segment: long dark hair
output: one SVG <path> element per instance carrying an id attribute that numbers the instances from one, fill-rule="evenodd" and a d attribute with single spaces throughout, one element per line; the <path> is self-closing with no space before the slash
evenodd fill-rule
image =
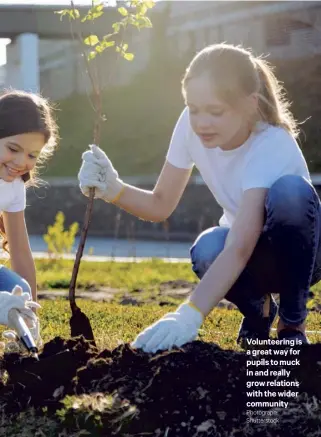
<path id="1" fill-rule="evenodd" d="M 58 130 L 56 122 L 53 116 L 53 108 L 45 98 L 37 94 L 16 90 L 9 90 L 0 95 L 0 138 L 5 138 L 25 133 L 43 133 L 45 140 L 45 144 L 38 159 L 35 167 L 30 173 L 26 173 L 21 177 L 27 187 L 37 185 L 39 180 L 37 179 L 39 167 L 51 157 L 55 150 L 57 145 L 57 134 Z M 0 214 L 0 234 L 2 238 L 2 248 L 9 254 L 9 250 L 2 213 Z"/>

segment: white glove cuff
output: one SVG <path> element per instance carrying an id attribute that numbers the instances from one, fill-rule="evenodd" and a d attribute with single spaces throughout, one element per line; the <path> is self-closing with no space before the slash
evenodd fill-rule
<path id="1" fill-rule="evenodd" d="M 121 196 L 125 188 L 125 186 L 122 180 L 118 178 L 114 179 L 110 179 L 107 183 L 106 191 L 103 195 L 102 199 L 107 202 L 112 203 L 116 202 Z"/>
<path id="2" fill-rule="evenodd" d="M 188 324 L 192 324 L 196 326 L 196 327 L 200 327 L 202 324 L 204 320 L 204 316 L 201 312 L 193 303 L 189 302 L 185 302 L 178 307 L 177 312 L 183 316 L 187 321 Z"/>

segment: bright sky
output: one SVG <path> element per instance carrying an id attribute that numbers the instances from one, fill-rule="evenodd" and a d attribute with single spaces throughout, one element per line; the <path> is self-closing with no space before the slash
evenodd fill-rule
<path id="1" fill-rule="evenodd" d="M 6 63 L 6 44 L 11 40 L 0 39 L 0 66 Z"/>

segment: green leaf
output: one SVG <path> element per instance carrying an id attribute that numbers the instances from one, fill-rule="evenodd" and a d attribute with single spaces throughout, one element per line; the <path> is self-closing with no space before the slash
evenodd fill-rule
<path id="1" fill-rule="evenodd" d="M 91 51 L 88 56 L 87 58 L 89 61 L 93 59 L 97 56 L 97 52 L 95 51 Z"/>
<path id="2" fill-rule="evenodd" d="M 84 39 L 84 44 L 91 46 L 94 46 L 99 43 L 99 37 L 98 39 L 97 35 L 92 35 L 88 36 L 88 37 Z"/>
<path id="3" fill-rule="evenodd" d="M 144 5 L 145 4 L 148 9 L 149 7 L 149 9 L 154 7 L 155 6 L 155 2 L 153 1 L 144 1 Z"/>
<path id="4" fill-rule="evenodd" d="M 135 15 L 131 15 L 133 16 L 129 17 L 128 21 L 129 23 L 130 24 L 137 27 L 138 28 L 140 28 L 140 24 Z"/>
<path id="5" fill-rule="evenodd" d="M 120 27 L 122 23 L 118 22 L 117 22 L 113 24 L 112 27 L 117 34 L 120 30 Z"/>
<path id="6" fill-rule="evenodd" d="M 60 20 L 61 22 L 63 18 L 68 12 L 68 10 L 62 10 L 58 11 L 55 11 L 53 12 L 59 15 L 60 15 Z"/>
<path id="7" fill-rule="evenodd" d="M 104 14 L 104 11 L 99 11 L 101 12 L 97 12 L 93 13 L 90 19 L 93 20 L 98 18 Z"/>
<path id="8" fill-rule="evenodd" d="M 139 19 L 141 27 L 143 27 L 152 28 L 152 24 L 149 18 L 144 16 L 143 17 L 139 17 Z"/>
<path id="9" fill-rule="evenodd" d="M 115 45 L 115 41 L 104 41 L 106 42 L 102 42 L 104 43 L 102 44 L 104 48 L 107 48 Z"/>
<path id="10" fill-rule="evenodd" d="M 99 3 L 96 7 L 95 5 L 94 11 L 96 12 L 100 12 L 103 11 L 104 7 L 104 4 L 102 3 L 100 5 Z"/>
<path id="11" fill-rule="evenodd" d="M 100 54 L 101 53 L 104 51 L 104 48 L 102 44 L 99 44 L 101 45 L 97 45 L 95 48 L 95 51 Z"/>
<path id="12" fill-rule="evenodd" d="M 95 49 L 97 53 L 101 53 L 106 49 L 115 45 L 115 41 L 102 41 L 99 45 L 95 47 Z"/>
<path id="13" fill-rule="evenodd" d="M 145 4 L 142 4 L 137 7 L 138 12 L 137 14 L 142 16 L 146 14 L 144 13 L 146 13 L 148 9 Z"/>
<path id="14" fill-rule="evenodd" d="M 122 49 L 125 53 L 128 47 L 128 44 L 124 44 L 122 45 Z"/>
<path id="15" fill-rule="evenodd" d="M 79 19 L 80 18 L 80 14 L 78 9 L 75 9 L 72 11 L 75 19 Z"/>
<path id="16" fill-rule="evenodd" d="M 134 58 L 134 54 L 132 53 L 124 53 L 123 57 L 127 60 L 130 61 L 132 61 Z"/>
<path id="17" fill-rule="evenodd" d="M 119 9 L 118 7 L 118 11 L 121 15 L 126 16 L 128 15 L 128 12 L 126 8 L 122 7 L 120 7 Z"/>
<path id="18" fill-rule="evenodd" d="M 128 20 L 129 24 L 134 24 L 134 23 L 136 20 L 135 15 L 131 14 L 128 16 Z"/>
<path id="19" fill-rule="evenodd" d="M 90 9 L 85 17 L 82 18 L 81 22 L 89 21 L 93 21 L 93 20 L 98 18 L 104 14 L 104 5 L 103 3 L 99 3 Z"/>
<path id="20" fill-rule="evenodd" d="M 59 15 L 60 15 L 60 20 L 62 20 L 62 17 L 66 15 L 70 16 L 69 17 L 69 20 L 74 20 L 80 18 L 80 14 L 78 9 L 63 9 L 65 10 L 55 11 L 53 12 Z"/>

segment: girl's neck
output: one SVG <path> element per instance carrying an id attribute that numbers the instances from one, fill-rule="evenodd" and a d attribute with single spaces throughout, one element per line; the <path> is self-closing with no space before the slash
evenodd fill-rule
<path id="1" fill-rule="evenodd" d="M 237 149 L 237 148 L 242 146 L 248 139 L 252 133 L 253 130 L 248 126 L 244 126 L 246 127 L 241 128 L 236 134 L 229 142 L 225 144 L 220 147 L 222 150 L 227 151 Z"/>

